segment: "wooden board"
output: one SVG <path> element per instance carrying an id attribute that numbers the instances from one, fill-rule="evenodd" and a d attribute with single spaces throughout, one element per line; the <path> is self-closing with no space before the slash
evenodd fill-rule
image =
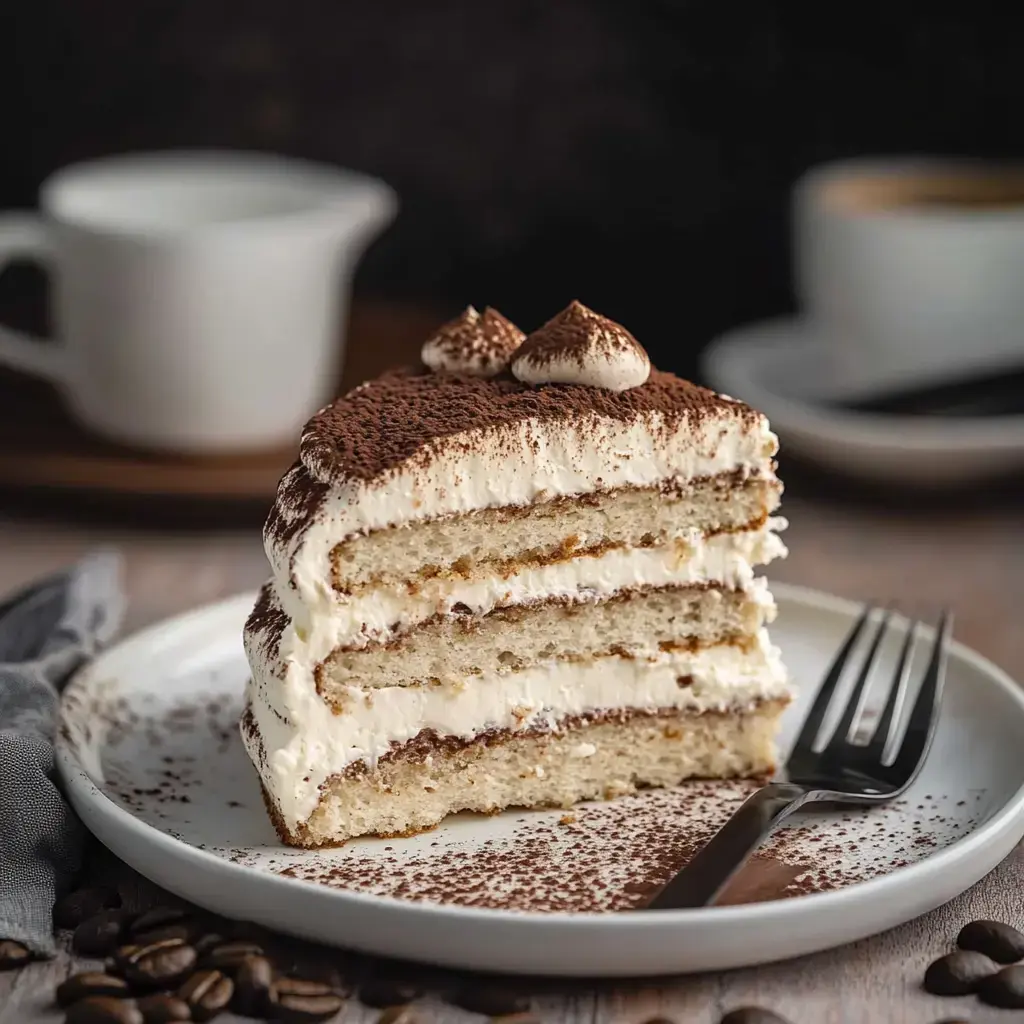
<path id="1" fill-rule="evenodd" d="M 295 457 L 295 447 L 238 456 L 196 457 L 161 456 L 125 448 L 91 436 L 68 416 L 54 390 L 47 385 L 15 373 L 0 370 L 0 487 L 98 493 L 115 496 L 191 499 L 207 501 L 270 501 L 282 474 Z M 424 337 L 444 318 L 442 313 L 376 303 L 355 304 L 349 325 L 344 372 L 338 387 L 339 392 L 381 372 L 385 367 L 415 360 Z"/>

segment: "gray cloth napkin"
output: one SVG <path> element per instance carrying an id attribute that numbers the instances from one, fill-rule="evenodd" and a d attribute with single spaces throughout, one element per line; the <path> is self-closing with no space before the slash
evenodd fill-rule
<path id="1" fill-rule="evenodd" d="M 60 690 L 77 668 L 114 635 L 122 619 L 124 600 L 120 582 L 120 560 L 116 553 L 103 551 L 90 555 L 68 571 L 25 590 L 0 604 L 0 939 L 18 940 L 40 956 L 55 953 L 51 915 L 57 894 L 71 882 L 79 869 L 85 832 L 58 789 L 54 748 Z"/>

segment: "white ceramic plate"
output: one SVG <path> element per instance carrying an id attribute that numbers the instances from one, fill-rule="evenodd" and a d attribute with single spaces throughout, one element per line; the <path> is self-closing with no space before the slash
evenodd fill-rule
<path id="1" fill-rule="evenodd" d="M 759 902 L 675 912 L 607 912 L 640 899 L 637 891 L 661 878 L 736 804 L 745 785 L 702 783 L 581 808 L 572 817 L 558 811 L 510 812 L 494 817 L 459 816 L 431 832 L 408 839 L 360 840 L 330 851 L 300 851 L 281 846 L 266 819 L 255 774 L 242 751 L 235 726 L 247 671 L 239 635 L 255 595 L 244 595 L 154 626 L 106 652 L 72 683 L 65 695 L 58 760 L 73 804 L 92 832 L 128 863 L 163 887 L 214 911 L 300 936 L 361 951 L 455 967 L 548 975 L 638 976 L 727 968 L 792 957 L 877 933 L 930 910 L 977 881 L 1007 855 L 1024 833 L 1023 697 L 1011 680 L 971 650 L 955 645 L 950 659 L 945 708 L 930 761 L 906 800 L 887 808 L 805 817 L 779 833 L 764 857 L 738 882 L 732 898 Z M 836 598 L 779 585 L 775 636 L 804 695 L 786 717 L 787 739 L 857 608 Z M 886 649 L 882 672 L 891 667 L 894 649 Z"/>
<path id="2" fill-rule="evenodd" d="M 885 382 L 873 377 L 871 364 L 843 358 L 810 324 L 799 319 L 785 319 L 743 327 L 714 341 L 702 354 L 702 368 L 710 385 L 765 412 L 782 442 L 784 450 L 845 474 L 873 480 L 945 486 L 1010 473 L 1024 466 L 1024 415 L 986 418 L 906 417 L 840 410 L 823 403 L 823 399 L 873 392 Z"/>

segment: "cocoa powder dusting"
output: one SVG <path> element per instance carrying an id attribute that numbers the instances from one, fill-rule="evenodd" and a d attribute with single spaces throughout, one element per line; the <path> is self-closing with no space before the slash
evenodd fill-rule
<path id="1" fill-rule="evenodd" d="M 182 841 L 252 869 L 368 893 L 467 906 L 570 911 L 620 911 L 638 908 L 711 837 L 757 782 L 715 781 L 687 783 L 669 790 L 648 790 L 607 803 L 578 805 L 570 811 L 510 811 L 493 818 L 458 814 L 426 834 L 406 839 L 358 839 L 334 849 L 304 850 L 277 844 L 269 834 L 253 831 L 255 820 L 265 829 L 258 782 L 240 747 L 238 719 L 261 767 L 265 757 L 252 713 L 238 703 L 237 685 L 213 671 L 199 699 L 151 704 L 117 694 L 105 699 L 74 700 L 74 689 L 68 697 L 66 726 L 72 747 L 96 742 L 90 730 L 103 729 L 104 793 L 140 819 Z M 777 831 L 727 891 L 722 902 L 743 903 L 792 897 L 840 888 L 919 862 L 971 832 L 985 816 L 991 794 L 980 791 L 897 799 L 882 807 L 820 811 L 794 817 L 792 824 Z M 218 842 L 210 842 L 210 821 L 218 821 Z"/>
<path id="2" fill-rule="evenodd" d="M 664 428 L 675 429 L 683 418 L 696 425 L 709 416 L 741 417 L 754 421 L 759 415 L 748 407 L 667 373 L 653 370 L 646 384 L 621 392 L 568 384 L 524 385 L 508 375 L 489 378 L 433 373 L 421 367 L 394 370 L 348 393 L 315 416 L 304 429 L 300 447 L 302 462 L 316 482 L 329 483 L 345 479 L 372 481 L 398 468 L 424 466 L 452 444 L 471 452 L 486 435 L 488 442 L 507 443 L 509 457 L 517 456 L 522 442 L 518 427 L 525 421 L 562 422 L 586 429 L 587 424 L 605 418 L 627 423 L 646 414 L 659 413 Z"/>
<path id="3" fill-rule="evenodd" d="M 632 350 L 646 358 L 646 352 L 632 334 L 623 326 L 597 313 L 575 300 L 566 308 L 527 337 L 516 353 L 516 359 L 525 358 L 539 368 L 556 360 L 560 361 L 572 359 L 582 366 L 589 353 L 596 352 L 611 355 Z"/>
<path id="4" fill-rule="evenodd" d="M 523 812 L 511 837 L 466 848 L 454 846 L 411 854 L 379 846 L 332 861 L 300 860 L 278 872 L 282 875 L 322 884 L 401 898 L 476 907 L 553 912 L 619 911 L 637 909 L 695 855 L 757 783 L 694 782 L 675 790 L 646 792 L 605 804 L 581 806 L 562 818 L 541 824 L 531 812 Z M 836 888 L 857 880 L 842 870 L 828 867 L 830 851 L 818 848 L 810 858 L 804 841 L 795 844 L 784 829 L 732 881 L 721 902 L 731 904 L 785 898 Z"/>
<path id="5" fill-rule="evenodd" d="M 274 596 L 272 585 L 268 583 L 261 588 L 257 602 L 247 620 L 244 630 L 247 635 L 256 635 L 267 658 L 272 660 L 277 657 L 283 632 L 290 622 L 290 617 L 282 609 Z"/>
<path id="6" fill-rule="evenodd" d="M 506 369 L 510 359 L 525 337 L 523 332 L 495 309 L 487 307 L 481 315 L 471 305 L 458 317 L 442 325 L 423 345 L 422 360 L 434 371 L 462 373 L 473 376 L 490 377 Z"/>
<path id="7" fill-rule="evenodd" d="M 265 540 L 274 539 L 283 543 L 295 537 L 312 523 L 329 490 L 329 486 L 313 478 L 302 462 L 295 462 L 284 475 L 279 485 L 275 501 L 264 524 L 263 535 Z"/>

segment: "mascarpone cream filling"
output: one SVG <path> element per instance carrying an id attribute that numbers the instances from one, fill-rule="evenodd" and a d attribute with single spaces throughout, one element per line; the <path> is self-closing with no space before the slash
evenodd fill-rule
<path id="1" fill-rule="evenodd" d="M 349 688 L 350 705 L 339 715 L 316 693 L 315 669 L 338 645 L 376 642 L 461 603 L 478 615 L 503 605 L 524 604 L 560 595 L 573 600 L 600 600 L 632 587 L 712 583 L 744 591 L 767 606 L 773 604 L 764 580 L 754 578 L 752 565 L 786 555 L 777 531 L 786 522 L 773 518 L 762 529 L 705 537 L 694 535 L 660 548 L 614 550 L 553 565 L 523 569 L 506 579 L 433 580 L 411 592 L 407 588 L 379 587 L 348 597 L 331 593 L 331 600 L 311 609 L 292 599 L 281 604 L 292 617 L 275 643 L 258 632 L 246 632 L 246 650 L 253 672 L 248 695 L 266 755 L 260 774 L 290 828 L 307 819 L 316 807 L 322 782 L 358 760 L 374 761 L 395 742 L 404 742 L 426 728 L 446 735 L 468 737 L 490 728 L 519 728 L 593 710 L 669 707 L 715 710 L 787 692 L 783 667 L 763 631 L 752 653 L 726 645 L 666 655 L 650 661 L 610 658 L 588 663 L 557 662 L 443 687 Z M 679 686 L 680 677 L 693 676 L 693 685 Z M 253 748 L 253 763 L 262 764 Z"/>
<path id="2" fill-rule="evenodd" d="M 292 587 L 300 602 L 314 607 L 330 599 L 330 551 L 347 538 L 373 530 L 496 507 L 521 506 L 550 499 L 621 488 L 677 484 L 733 472 L 774 478 L 771 460 L 779 445 L 764 416 L 752 423 L 739 413 L 692 421 L 685 417 L 673 423 L 659 412 L 649 412 L 627 422 L 593 416 L 576 423 L 528 419 L 503 432 L 472 431 L 446 438 L 426 465 L 400 466 L 385 477 L 368 481 L 352 478 L 335 482 L 308 522 L 285 540 L 270 531 L 265 537 L 266 551 L 280 590 Z M 288 500 L 304 476 L 317 478 L 317 472 L 302 465 L 287 473 L 278 490 L 277 513 L 285 523 L 310 516 L 309 510 Z"/>
<path id="3" fill-rule="evenodd" d="M 653 662 L 612 656 L 587 663 L 549 662 L 516 672 L 485 676 L 468 684 L 347 689 L 347 706 L 337 714 L 317 695 L 310 679 L 305 686 L 263 687 L 256 679 L 249 689 L 250 704 L 264 747 L 265 759 L 259 771 L 290 829 L 309 818 L 318 804 L 320 784 L 360 760 L 372 765 L 394 745 L 407 742 L 426 729 L 443 736 L 468 739 L 492 729 L 517 731 L 553 727 L 564 718 L 603 710 L 676 708 L 699 712 L 737 710 L 761 700 L 788 696 L 788 685 L 779 653 L 762 629 L 749 650 L 726 645 L 664 655 Z M 250 748 L 253 762 L 261 765 L 257 751 Z M 258 743 L 242 732 L 247 745 Z"/>
<path id="4" fill-rule="evenodd" d="M 755 578 L 752 566 L 785 556 L 787 550 L 776 532 L 786 526 L 785 520 L 777 516 L 758 529 L 705 537 L 698 530 L 669 544 L 645 549 L 614 549 L 595 556 L 582 556 L 549 565 L 523 568 L 506 577 L 494 576 L 464 580 L 440 578 L 418 582 L 415 587 L 399 584 L 370 587 L 355 595 L 341 595 L 331 590 L 316 606 L 305 605 L 292 589 L 274 584 L 277 601 L 292 620 L 280 642 L 281 657 L 320 662 L 339 646 L 360 647 L 386 640 L 436 615 L 450 613 L 455 606 L 464 606 L 475 614 L 485 614 L 499 607 L 529 604 L 548 599 L 597 600 L 628 589 L 714 582 L 732 589 L 747 589 Z"/>

